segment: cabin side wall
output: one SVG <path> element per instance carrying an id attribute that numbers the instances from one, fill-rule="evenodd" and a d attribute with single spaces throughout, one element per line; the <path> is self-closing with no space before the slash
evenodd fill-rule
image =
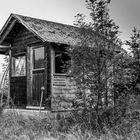
<path id="1" fill-rule="evenodd" d="M 48 109 L 57 110 L 65 109 L 69 109 L 71 105 L 72 104 L 66 101 L 68 99 L 68 100 L 74 97 L 74 92 L 75 92 L 74 88 L 73 83 L 70 82 L 70 78 L 67 75 L 63 74 L 54 73 L 54 67 L 55 63 L 54 59 L 55 51 L 59 51 L 57 50 L 63 51 L 63 47 L 68 45 L 61 44 L 51 43 L 47 42 L 43 44 L 43 42 L 32 34 L 32 33 L 22 26 L 19 31 L 12 43 L 12 47 L 11 52 L 12 56 L 16 56 L 15 55 L 19 56 L 23 53 L 26 57 L 26 76 L 20 76 L 18 77 L 10 75 L 10 91 L 12 99 L 14 99 L 14 103 L 17 105 L 21 106 L 23 105 L 27 106 L 31 106 L 33 105 L 32 100 L 33 96 L 31 90 L 32 92 L 32 81 L 31 64 L 32 66 L 31 57 L 31 47 L 40 43 L 44 45 L 45 51 L 45 77 L 44 82 L 45 80 L 44 87 L 45 85 L 44 97 L 45 107 L 48 107 Z M 12 74 L 12 64 L 11 62 L 10 70 L 10 74 Z M 60 101 L 56 101 L 57 98 L 60 97 Z M 64 96 L 65 100 L 65 101 L 61 100 Z M 61 101 L 61 104 L 56 103 Z M 56 47 L 54 47 L 54 44 L 55 44 Z"/>
<path id="2" fill-rule="evenodd" d="M 26 62 L 26 75 L 27 76 L 12 76 L 12 64 L 11 62 L 10 71 L 10 90 L 11 96 L 14 101 L 15 104 L 20 106 L 22 105 L 26 105 L 27 103 L 27 95 L 29 95 L 30 94 L 28 88 L 29 90 L 29 85 L 27 81 L 29 81 L 30 74 L 27 70 L 28 68 L 29 70 L 29 64 L 28 66 Z M 12 56 L 23 54 L 23 55 L 28 56 L 26 59 L 29 59 L 29 57 L 27 54 L 27 48 L 28 44 L 34 43 L 39 41 L 39 39 L 35 38 L 33 34 L 27 30 L 24 26 L 21 26 L 20 31 L 19 29 L 17 36 L 16 34 L 16 38 L 13 41 L 11 46 L 12 46 L 11 52 Z M 28 62 L 28 61 L 29 60 L 25 61 Z M 12 63 L 12 60 L 11 61 Z"/>
<path id="3" fill-rule="evenodd" d="M 69 110 L 73 109 L 73 104 L 75 96 L 75 94 L 77 91 L 75 84 L 71 77 L 66 73 L 65 72 L 60 73 L 56 71 L 56 67 L 58 66 L 58 60 L 57 58 L 59 54 L 57 53 L 60 52 L 61 56 L 63 55 L 61 53 L 67 53 L 65 48 L 70 46 L 63 44 L 58 44 L 52 43 L 51 46 L 51 79 L 51 107 L 52 111 L 60 111 Z M 66 66 L 60 66 L 64 71 L 65 67 Z M 61 61 L 63 61 L 62 58 Z M 68 62 L 67 60 L 66 63 Z"/>

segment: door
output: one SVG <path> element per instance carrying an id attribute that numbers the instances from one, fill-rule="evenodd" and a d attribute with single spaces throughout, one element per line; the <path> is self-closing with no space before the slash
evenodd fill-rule
<path id="1" fill-rule="evenodd" d="M 40 104 L 41 96 L 41 87 L 44 86 L 45 74 L 44 76 L 45 72 L 45 70 L 44 66 L 45 68 L 44 57 L 45 59 L 44 47 L 42 46 L 35 46 L 31 48 L 31 58 L 32 62 L 31 60 L 32 64 L 31 66 L 32 82 L 32 89 L 31 87 L 32 93 L 32 105 L 38 106 Z"/>

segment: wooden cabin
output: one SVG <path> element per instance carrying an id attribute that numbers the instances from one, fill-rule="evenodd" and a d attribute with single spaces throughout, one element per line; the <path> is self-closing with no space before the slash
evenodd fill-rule
<path id="1" fill-rule="evenodd" d="M 66 74 L 64 69 L 62 68 L 63 64 L 62 61 L 64 62 L 70 59 L 66 51 L 66 47 L 72 46 L 76 46 L 80 44 L 80 29 L 76 27 L 48 21 L 19 15 L 15 14 L 11 14 L 10 16 L 1 30 L 0 35 L 0 45 L 4 46 L 0 48 L 0 54 L 9 54 L 9 58 L 10 63 L 9 64 L 10 96 L 14 102 L 15 106 L 31 109 L 38 108 L 41 104 L 42 108 L 47 109 L 55 109 L 60 108 L 53 101 L 52 96 L 65 95 L 72 97 L 75 91 L 75 89 L 73 85 L 70 81 Z M 69 108 L 69 104 L 63 102 L 63 106 L 64 106 Z M 41 97 L 43 97 L 42 102 Z M 42 95 L 43 91 L 43 96 Z"/>

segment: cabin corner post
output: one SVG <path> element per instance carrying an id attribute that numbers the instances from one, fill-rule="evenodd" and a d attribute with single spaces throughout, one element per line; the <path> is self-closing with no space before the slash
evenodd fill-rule
<path id="1" fill-rule="evenodd" d="M 51 57 L 51 51 L 52 47 L 51 49 L 51 43 L 47 42 L 44 43 L 45 53 L 45 84 L 44 82 L 45 88 L 45 92 L 44 96 L 45 100 L 46 108 L 50 110 L 51 108 L 51 96 L 52 92 L 51 85 L 52 81 L 51 70 L 51 60 L 52 62 Z"/>
<path id="2" fill-rule="evenodd" d="M 12 60 L 11 47 L 9 50 L 9 62 L 8 66 L 9 70 L 9 80 L 8 93 L 8 109 L 10 106 L 9 107 L 10 103 L 10 97 L 11 95 L 10 94 L 11 90 L 10 92 L 11 87 L 10 89 L 11 83 L 11 72 Z"/>
<path id="3" fill-rule="evenodd" d="M 31 69 L 31 61 L 30 57 L 31 53 L 30 50 L 30 46 L 27 46 L 26 62 L 26 69 L 27 83 L 27 106 L 31 105 L 32 93 L 32 82 Z"/>

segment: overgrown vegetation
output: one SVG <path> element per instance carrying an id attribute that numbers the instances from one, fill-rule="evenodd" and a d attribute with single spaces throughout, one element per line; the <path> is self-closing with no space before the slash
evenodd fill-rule
<path id="1" fill-rule="evenodd" d="M 109 140 L 107 139 L 114 140 L 118 140 L 122 139 L 131 140 L 139 139 L 140 135 L 139 131 L 140 127 L 139 121 L 134 120 L 134 118 L 129 120 L 125 120 L 123 124 L 110 128 L 108 126 L 104 127 L 104 132 L 98 132 L 99 128 L 100 127 L 96 126 L 95 127 L 96 121 L 92 122 L 92 128 L 94 125 L 94 131 L 90 131 L 87 126 L 86 128 L 84 125 L 89 125 L 79 121 L 76 122 L 72 115 L 64 114 L 61 113 L 61 118 L 60 116 L 50 112 L 38 114 L 39 113 L 33 113 L 31 116 L 31 112 L 22 113 L 17 111 L 9 110 L 11 111 L 6 111 L 1 114 L 0 121 L 0 139 L 3 140 L 55 140 L 72 140 L 70 139 L 77 140 Z M 127 121 L 130 121 L 128 126 Z M 94 120 L 96 120 L 95 117 Z"/>
<path id="2" fill-rule="evenodd" d="M 70 68 L 71 74 L 75 81 L 78 88 L 74 105 L 74 109 L 81 109 L 81 111 L 74 112 L 73 114 L 77 124 L 82 125 L 81 130 L 85 130 L 87 129 L 93 132 L 95 130 L 100 133 L 104 133 L 107 128 L 115 133 L 118 131 L 123 131 L 122 133 L 127 134 L 131 134 L 136 123 L 139 123 L 139 97 L 140 85 L 139 87 L 140 75 L 139 71 L 140 69 L 140 48 L 139 50 L 140 42 L 140 32 L 135 27 L 129 41 L 126 41 L 126 44 L 130 46 L 132 52 L 129 54 L 121 47 L 122 43 L 118 37 L 119 33 L 118 27 L 112 19 L 110 19 L 108 5 L 112 1 L 108 0 L 86 0 L 87 7 L 90 11 L 91 22 L 86 24 L 85 20 L 85 16 L 82 14 L 77 14 L 76 19 L 75 25 L 81 28 L 81 37 L 82 41 L 80 47 L 75 46 L 70 48 L 69 52 L 72 59 L 72 65 Z M 100 33 L 99 37 L 95 37 L 93 33 Z"/>

